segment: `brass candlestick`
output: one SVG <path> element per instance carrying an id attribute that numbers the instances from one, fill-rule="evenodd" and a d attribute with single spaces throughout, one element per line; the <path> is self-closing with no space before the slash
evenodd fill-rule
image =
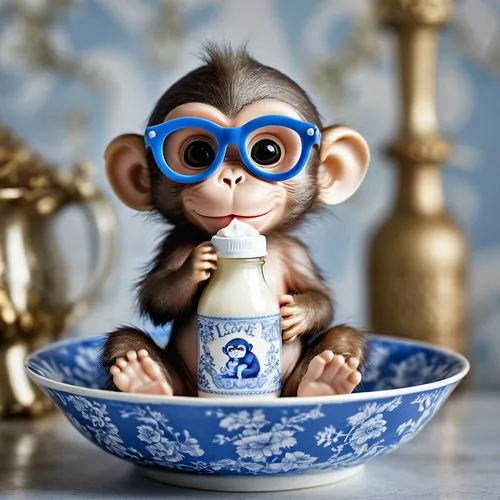
<path id="1" fill-rule="evenodd" d="M 377 5 L 380 22 L 395 31 L 398 46 L 401 101 L 401 119 L 399 135 L 389 147 L 388 152 L 396 163 L 398 175 L 398 189 L 394 208 L 389 217 L 375 233 L 371 245 L 369 263 L 369 297 L 371 325 L 377 332 L 427 341 L 456 349 L 461 352 L 467 352 L 465 291 L 466 241 L 462 231 L 446 211 L 443 201 L 440 167 L 448 158 L 451 150 L 450 144 L 439 135 L 437 124 L 435 94 L 435 79 L 438 30 L 449 18 L 453 5 L 452 0 L 378 0 Z"/>

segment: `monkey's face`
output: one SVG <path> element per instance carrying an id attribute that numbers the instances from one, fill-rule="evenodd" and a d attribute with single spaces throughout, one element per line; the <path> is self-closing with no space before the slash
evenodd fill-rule
<path id="1" fill-rule="evenodd" d="M 244 357 L 246 355 L 247 351 L 246 347 L 243 345 L 237 345 L 235 346 L 231 345 L 227 347 L 227 355 L 232 359 L 240 359 Z"/>
<path id="2" fill-rule="evenodd" d="M 369 158 L 368 146 L 360 135 L 347 127 L 334 126 L 322 129 L 322 141 L 318 151 L 313 146 L 306 165 L 297 175 L 285 181 L 271 182 L 255 176 L 244 166 L 237 147 L 230 145 L 215 172 L 204 180 L 190 184 L 175 182 L 165 175 L 156 164 L 151 151 L 147 154 L 143 136 L 128 134 L 118 136 L 108 146 L 105 153 L 107 176 L 116 193 L 125 204 L 136 210 L 155 211 L 176 225 L 188 222 L 212 235 L 236 218 L 252 225 L 263 235 L 275 229 L 290 229 L 317 203 L 335 205 L 349 198 L 358 188 L 366 172 Z M 281 115 L 297 120 L 303 119 L 293 106 L 276 99 L 251 101 L 232 116 L 211 105 L 192 101 L 175 107 L 165 116 L 164 121 L 188 117 L 198 117 L 223 127 L 239 127 L 259 117 L 267 115 Z M 301 143 L 279 127 L 270 126 L 247 138 L 245 149 L 253 164 L 259 163 L 259 170 L 285 168 L 296 163 L 301 151 Z M 189 133 L 178 130 L 163 143 L 163 154 L 167 164 L 183 175 L 206 167 L 213 159 L 215 144 L 204 130 L 193 130 Z"/>
<path id="3" fill-rule="evenodd" d="M 302 173 L 287 182 L 269 182 L 256 177 L 244 166 L 236 145 L 230 145 L 220 166 L 213 175 L 200 183 L 183 185 L 179 195 L 184 217 L 193 224 L 213 234 L 236 218 L 252 225 L 261 233 L 265 233 L 281 224 L 294 204 L 289 195 L 304 183 L 303 191 L 311 194 L 311 202 L 315 194 L 314 183 L 307 182 L 307 173 Z M 296 164 L 301 154 L 301 140 L 297 133 L 282 126 L 266 126 L 250 134 L 246 142 L 246 150 L 251 158 L 261 169 L 271 172 L 280 172 Z M 166 139 L 163 149 L 164 157 L 170 168 L 185 176 L 194 175 L 210 166 L 217 153 L 217 142 L 206 130 L 188 128 L 173 133 Z M 234 116 L 227 116 L 215 107 L 200 103 L 189 103 L 176 107 L 166 116 L 165 121 L 186 117 L 202 118 L 224 127 L 238 127 L 263 115 L 281 115 L 300 120 L 299 114 L 290 106 L 275 99 L 250 103 Z M 164 184 L 173 182 L 165 179 Z"/>

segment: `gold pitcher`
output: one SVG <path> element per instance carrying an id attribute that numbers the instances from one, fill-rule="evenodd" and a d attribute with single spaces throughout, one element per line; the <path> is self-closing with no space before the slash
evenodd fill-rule
<path id="1" fill-rule="evenodd" d="M 401 107 L 400 133 L 387 150 L 396 163 L 398 182 L 396 203 L 389 217 L 376 231 L 371 242 L 369 265 L 369 294 L 371 326 L 378 332 L 423 340 L 450 347 L 466 354 L 467 349 L 465 285 L 466 277 L 467 247 L 464 234 L 444 206 L 440 167 L 449 157 L 451 146 L 438 133 L 435 94 L 435 82 L 438 30 L 450 17 L 453 5 L 452 0 L 377 0 L 376 7 L 381 23 L 391 28 L 397 36 Z"/>
<path id="2" fill-rule="evenodd" d="M 0 417 L 37 415 L 51 406 L 26 375 L 23 364 L 27 354 L 57 339 L 73 325 L 75 321 L 99 296 L 114 266 L 116 243 L 115 217 L 110 205 L 91 181 L 89 167 L 80 164 L 72 174 L 57 171 L 29 150 L 10 130 L 0 124 Z M 93 270 L 83 291 L 75 300 L 69 301 L 66 269 L 55 242 L 53 223 L 57 214 L 71 204 L 78 204 L 83 210 L 92 230 Z"/>

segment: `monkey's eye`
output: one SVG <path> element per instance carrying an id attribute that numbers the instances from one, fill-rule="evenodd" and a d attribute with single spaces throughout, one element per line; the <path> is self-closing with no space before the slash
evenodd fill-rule
<path id="1" fill-rule="evenodd" d="M 272 165 L 278 162 L 281 158 L 282 153 L 280 147 L 277 142 L 273 141 L 272 139 L 266 138 L 267 139 L 262 139 L 256 142 L 252 147 L 250 155 L 252 159 L 255 163 L 263 166 L 267 166 Z"/>
<path id="2" fill-rule="evenodd" d="M 200 139 L 198 139 L 191 142 L 185 147 L 183 156 L 184 162 L 186 165 L 197 169 L 209 167 L 213 162 L 215 158 L 215 150 L 211 143 Z"/>

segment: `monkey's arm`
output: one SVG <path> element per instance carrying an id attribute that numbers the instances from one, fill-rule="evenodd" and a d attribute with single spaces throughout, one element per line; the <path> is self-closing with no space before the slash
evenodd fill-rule
<path id="1" fill-rule="evenodd" d="M 216 256 L 212 246 L 208 242 L 197 246 L 193 245 L 180 246 L 170 253 L 164 249 L 160 254 L 155 265 L 145 276 L 139 284 L 138 300 L 141 313 L 148 315 L 155 325 L 161 325 L 189 311 L 194 307 L 193 300 L 198 291 L 200 283 L 208 279 L 212 270 L 216 268 Z"/>
<path id="2" fill-rule="evenodd" d="M 330 291 L 326 285 L 319 271 L 309 257 L 307 249 L 295 239 L 292 245 L 289 245 L 284 255 L 288 270 L 287 283 L 289 294 L 280 297 L 280 303 L 282 318 L 283 340 L 290 341 L 303 334 L 311 334 L 324 331 L 329 327 L 333 319 L 333 304 Z"/>

